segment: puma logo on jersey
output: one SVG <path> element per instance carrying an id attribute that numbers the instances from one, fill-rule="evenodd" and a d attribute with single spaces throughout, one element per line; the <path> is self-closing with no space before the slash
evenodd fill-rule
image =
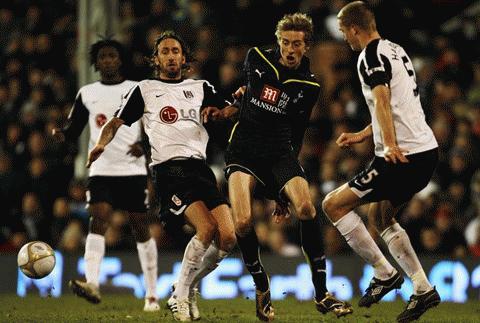
<path id="1" fill-rule="evenodd" d="M 255 71 L 259 76 L 260 79 L 265 72 L 261 72 L 257 69 L 255 69 Z"/>
<path id="2" fill-rule="evenodd" d="M 298 94 L 296 98 L 294 100 L 293 98 L 293 103 L 297 103 L 302 97 L 303 99 L 303 90 L 301 90 Z"/>

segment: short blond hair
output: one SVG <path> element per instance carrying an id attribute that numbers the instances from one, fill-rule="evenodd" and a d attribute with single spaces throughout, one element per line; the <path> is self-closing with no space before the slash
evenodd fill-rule
<path id="1" fill-rule="evenodd" d="M 354 1 L 344 6 L 340 11 L 337 16 L 337 17 L 345 27 L 350 27 L 354 25 L 365 31 L 369 32 L 373 32 L 377 30 L 376 25 L 375 17 L 373 12 L 365 2 L 361 1 Z"/>
<path id="2" fill-rule="evenodd" d="M 312 18 L 306 14 L 302 13 L 294 13 L 292 14 L 288 14 L 284 15 L 282 19 L 277 23 L 276 31 L 275 34 L 278 40 L 280 40 L 280 33 L 284 31 L 304 31 L 304 40 L 307 44 L 311 42 L 313 37 L 313 25 Z"/>

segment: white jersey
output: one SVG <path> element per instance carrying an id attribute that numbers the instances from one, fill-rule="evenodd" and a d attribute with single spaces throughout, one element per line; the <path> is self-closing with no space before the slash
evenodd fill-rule
<path id="1" fill-rule="evenodd" d="M 172 81 L 149 79 L 140 82 L 126 97 L 124 104 L 118 112 L 117 117 L 121 118 L 127 126 L 141 118 L 145 132 L 148 136 L 151 148 L 151 166 L 173 159 L 185 159 L 190 158 L 206 160 L 206 149 L 209 138 L 208 134 L 202 123 L 201 110 L 205 106 L 225 107 L 225 102 L 216 93 L 212 85 L 204 80 L 185 79 L 185 80 Z"/>
<path id="2" fill-rule="evenodd" d="M 438 146 L 437 142 L 431 129 L 426 122 L 424 113 L 421 105 L 413 67 L 410 59 L 402 47 L 387 40 L 377 39 L 368 44 L 358 57 L 357 68 L 362 87 L 362 91 L 371 114 L 373 135 L 375 147 L 375 156 L 384 157 L 384 146 L 380 128 L 377 120 L 372 89 L 378 85 L 385 85 L 389 87 L 391 92 L 390 104 L 398 147 L 407 150 L 409 155 L 433 149 Z"/>
<path id="3" fill-rule="evenodd" d="M 96 82 L 83 86 L 78 92 L 75 103 L 69 115 L 69 120 L 81 120 L 76 122 L 81 125 L 83 120 L 82 130 L 88 118 L 90 134 L 89 143 L 89 151 L 94 147 L 99 136 L 103 125 L 111 118 L 112 118 L 122 103 L 122 96 L 137 84 L 137 82 L 127 80 L 120 83 L 112 85 Z M 147 175 L 146 160 L 144 156 L 138 158 L 127 154 L 132 144 L 141 141 L 141 124 L 138 122 L 129 127 L 121 127 L 117 132 L 115 137 L 106 147 L 104 152 L 91 166 L 89 170 L 89 176 L 124 176 Z"/>

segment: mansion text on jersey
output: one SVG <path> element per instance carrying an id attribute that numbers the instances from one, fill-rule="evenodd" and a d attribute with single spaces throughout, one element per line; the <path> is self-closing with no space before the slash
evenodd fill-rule
<path id="1" fill-rule="evenodd" d="M 265 102 L 263 102 L 259 100 L 254 97 L 253 96 L 249 102 L 255 105 L 268 111 L 269 111 L 280 114 L 286 115 L 286 111 L 284 107 L 277 107 L 269 104 Z"/>

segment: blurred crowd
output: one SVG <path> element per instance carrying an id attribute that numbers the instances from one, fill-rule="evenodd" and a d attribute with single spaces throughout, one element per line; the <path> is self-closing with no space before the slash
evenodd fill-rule
<path id="1" fill-rule="evenodd" d="M 13 252 L 29 240 L 42 240 L 67 253 L 82 254 L 89 221 L 85 199 L 85 180 L 74 177 L 74 162 L 79 145 L 56 143 L 50 136 L 52 128 L 63 125 L 77 92 L 77 1 L 40 0 L 36 1 L 11 0 L 0 3 L 0 252 Z M 312 69 L 321 85 L 321 96 L 311 118 L 300 157 L 309 179 L 311 192 L 323 223 L 324 238 L 327 255 L 348 254 L 350 250 L 343 239 L 324 217 L 320 203 L 327 193 L 348 180 L 368 163 L 373 153 L 372 143 L 366 143 L 344 151 L 335 146 L 335 139 L 343 132 L 360 130 L 370 122 L 368 111 L 361 94 L 355 66 L 356 56 L 345 43 L 337 29 L 335 14 L 348 0 L 265 0 L 261 1 L 155 0 L 145 1 L 119 0 L 120 33 L 113 36 L 125 45 L 129 52 L 128 77 L 139 81 L 152 75 L 146 59 L 151 53 L 156 37 L 165 29 L 174 29 L 185 38 L 191 47 L 195 59 L 189 77 L 208 79 L 227 100 L 242 82 L 241 70 L 246 51 L 252 46 L 269 46 L 275 43 L 274 33 L 276 22 L 286 13 L 301 11 L 311 15 L 315 25 L 315 41 L 309 53 Z M 422 8 L 409 8 L 401 1 L 371 0 L 380 32 L 385 37 L 404 46 L 412 59 L 425 113 L 440 145 L 440 161 L 432 182 L 403 209 L 398 220 L 408 232 L 414 247 L 420 254 L 448 257 L 480 256 L 480 60 L 480 15 L 464 8 L 440 28 L 440 21 L 424 18 Z M 257 232 L 262 248 L 287 257 L 301 255 L 297 222 L 293 216 L 278 224 L 272 223 L 273 202 L 257 198 L 253 206 Z M 125 213 L 115 212 L 106 235 L 107 250 L 134 250 L 135 246 Z M 158 205 L 152 196 L 150 212 L 150 229 L 160 250 L 171 249 L 180 250 L 188 239 L 166 232 L 156 216 Z M 227 194 L 223 171 L 224 137 L 209 145 L 209 163 L 214 168 L 220 188 Z M 357 210 L 367 220 L 368 206 Z M 187 237 L 192 232 L 185 226 L 183 234 Z"/>

